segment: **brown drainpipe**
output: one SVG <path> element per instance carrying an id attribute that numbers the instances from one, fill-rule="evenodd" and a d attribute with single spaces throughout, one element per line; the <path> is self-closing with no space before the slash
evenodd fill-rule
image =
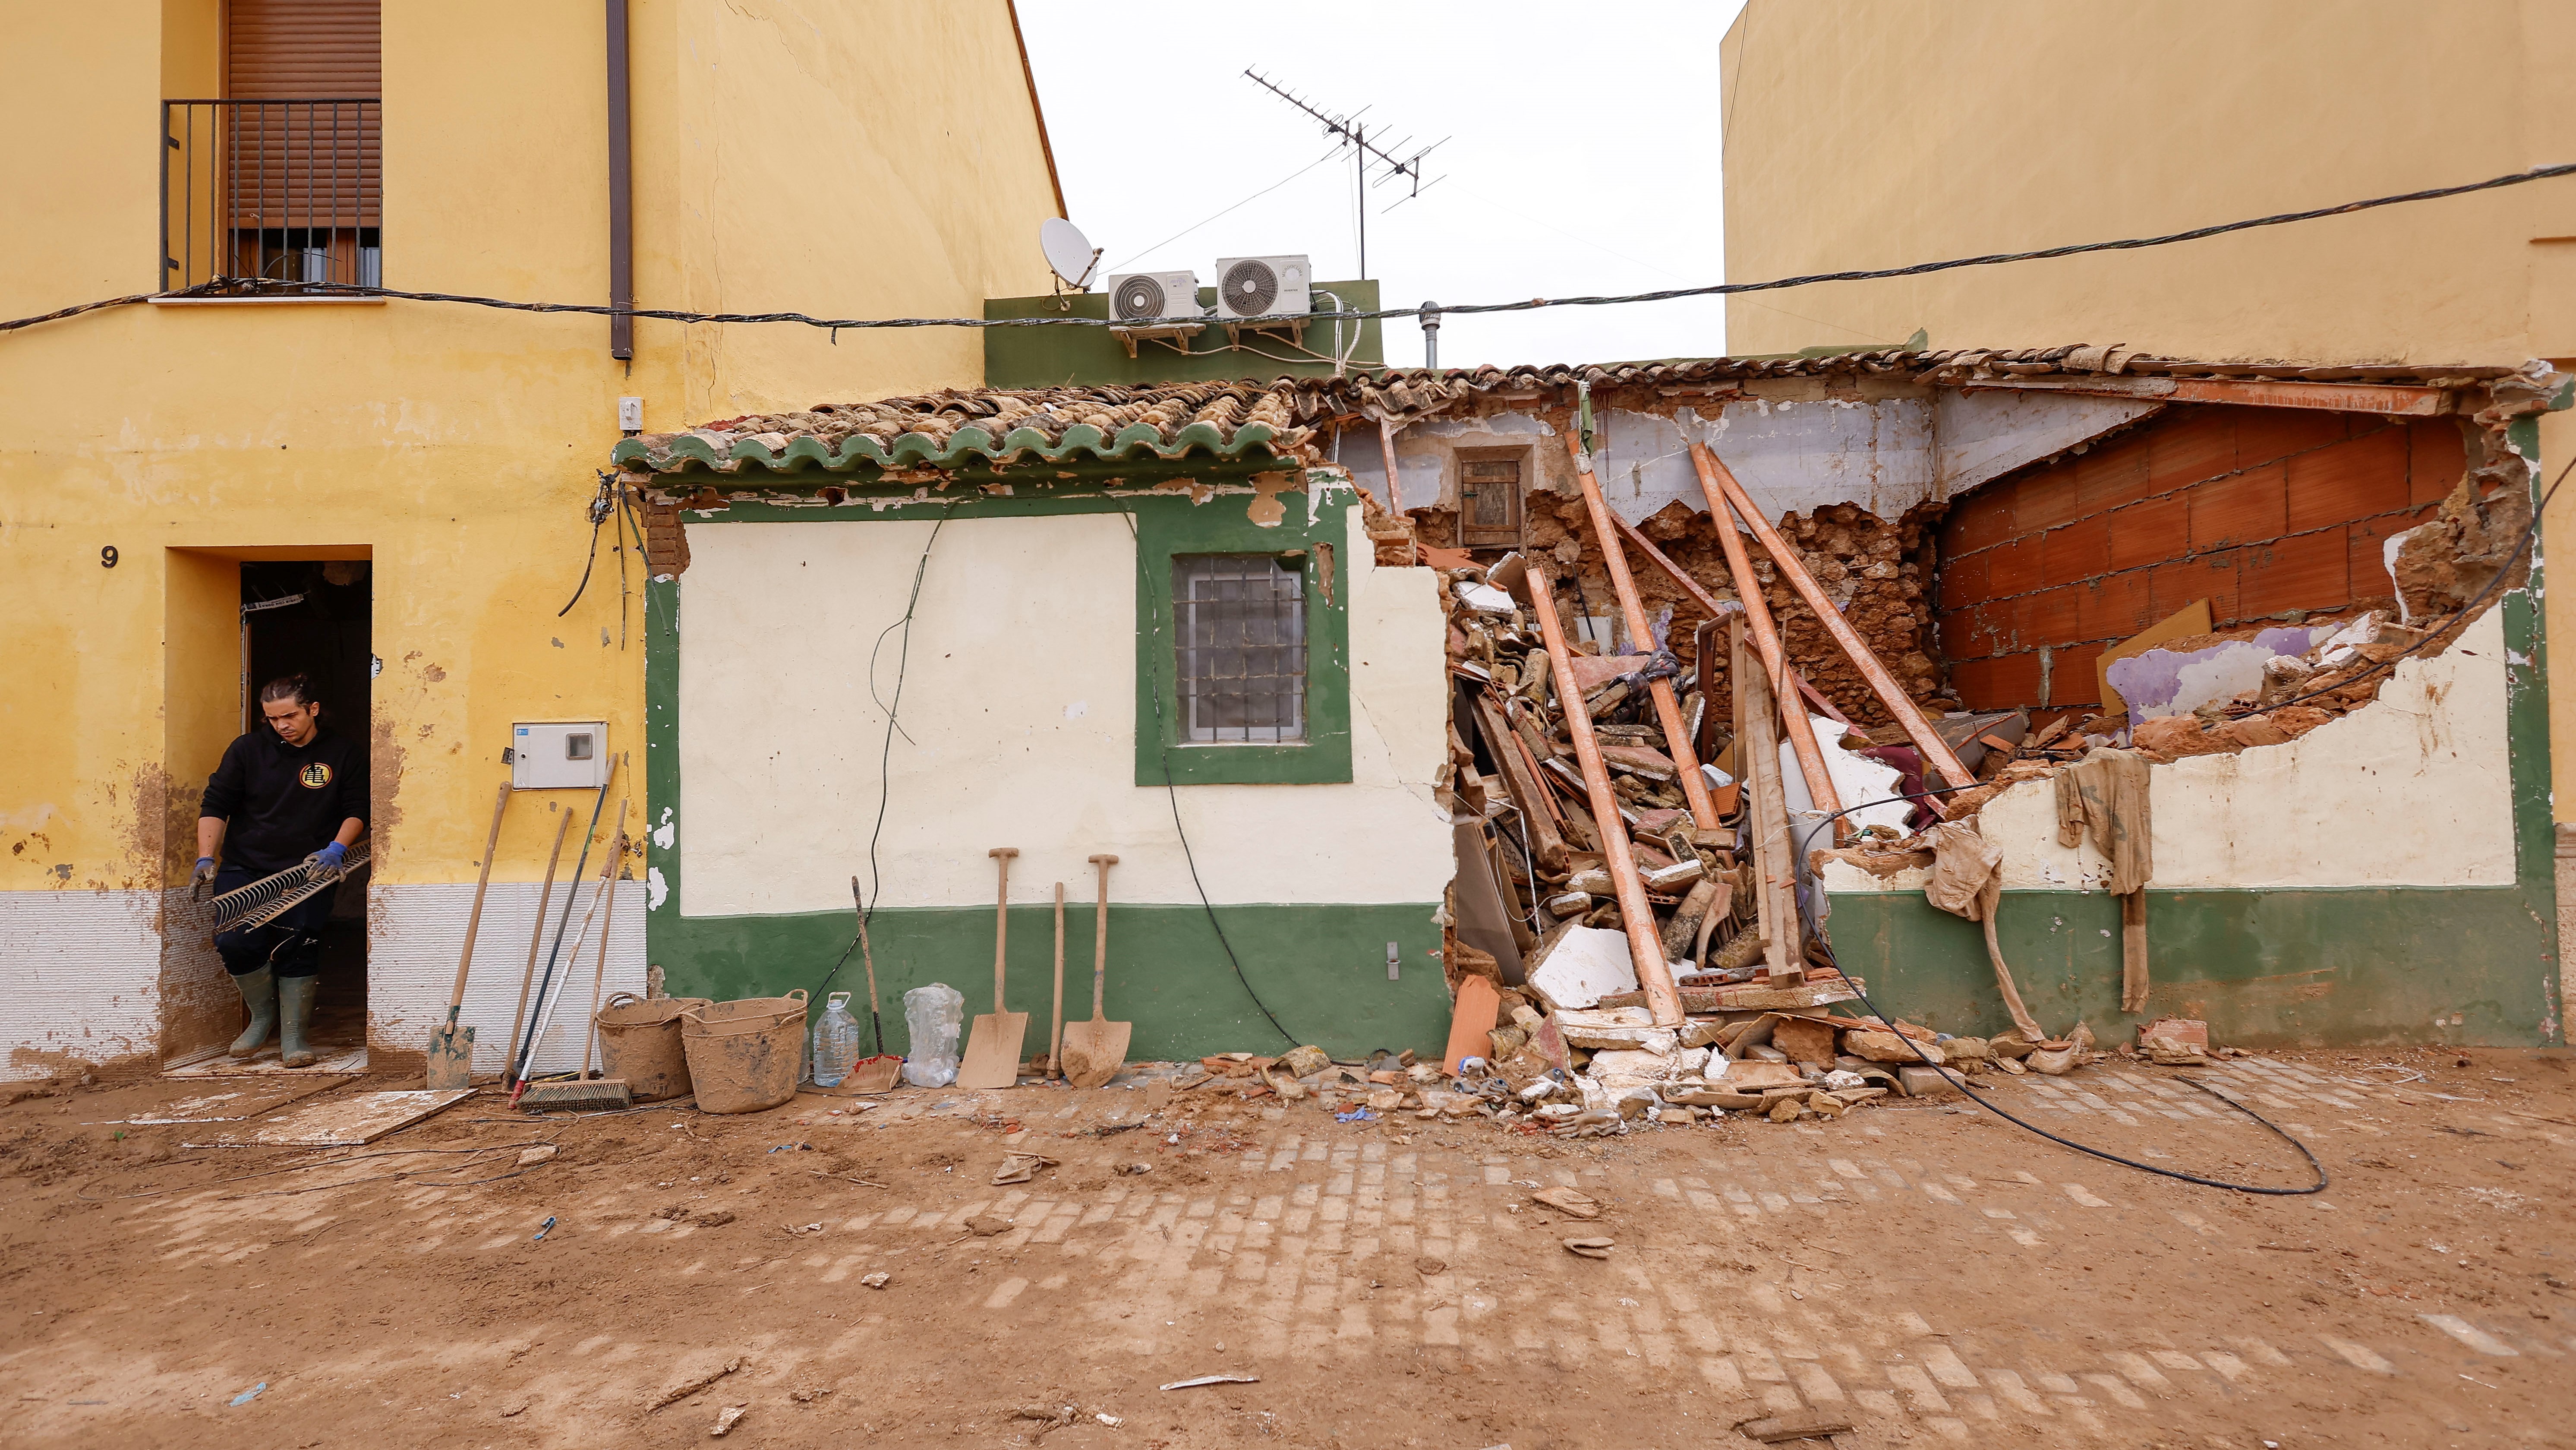
<path id="1" fill-rule="evenodd" d="M 609 205 L 609 257 L 610 307 L 627 310 L 633 307 L 630 112 L 630 73 L 627 0 L 606 0 Z M 634 355 L 632 315 L 622 312 L 610 318 L 610 347 L 613 358 L 631 361 Z"/>

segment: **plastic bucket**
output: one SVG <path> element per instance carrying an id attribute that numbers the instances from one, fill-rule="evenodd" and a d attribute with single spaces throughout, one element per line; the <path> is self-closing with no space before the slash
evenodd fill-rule
<path id="1" fill-rule="evenodd" d="M 693 1080 L 687 1065 L 681 1033 L 681 1016 L 689 1010 L 713 1005 L 708 999 L 646 999 L 621 991 L 596 1016 L 604 1077 L 626 1080 L 634 1100 L 647 1101 L 690 1095 Z"/>
<path id="2" fill-rule="evenodd" d="M 807 995 L 801 988 L 782 997 L 742 999 L 690 1008 L 679 1018 L 686 1065 L 700 1111 L 716 1114 L 749 1113 L 776 1107 L 793 1099 L 803 1066 Z"/>

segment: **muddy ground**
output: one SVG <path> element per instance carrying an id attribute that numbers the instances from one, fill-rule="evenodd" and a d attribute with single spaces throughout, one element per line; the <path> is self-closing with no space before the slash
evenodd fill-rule
<path id="1" fill-rule="evenodd" d="M 822 1097 L 735 1119 L 681 1109 L 531 1121 L 485 1094 L 362 1150 L 197 1147 L 256 1123 L 125 1124 L 224 1090 L 213 1116 L 257 1109 L 315 1082 L 159 1080 L 58 1092 L 0 1107 L 0 1441 L 14 1446 L 674 1446 L 704 1442 L 724 1409 L 746 1407 L 727 1440 L 740 1446 L 1381 1447 L 1751 1446 L 1733 1427 L 1752 1416 L 1811 1413 L 1853 1424 L 1837 1445 L 2576 1445 L 2576 1077 L 2565 1054 L 2478 1051 L 2267 1056 L 2192 1074 L 2114 1062 L 2062 1079 L 2005 1082 L 1992 1100 L 2041 1127 L 2172 1168 L 2284 1187 L 2307 1181 L 2295 1149 L 2178 1079 L 2217 1082 L 2312 1146 L 2333 1181 L 2319 1196 L 2246 1196 L 2155 1177 L 2067 1151 L 1960 1102 L 1875 1105 L 1820 1125 L 1729 1121 L 1580 1143 L 1406 1117 L 1345 1125 L 1309 1105 L 1264 1108 L 1165 1086 L 898 1093 L 869 1108 Z M 1531 1193 L 1571 1185 L 1605 1205 L 1597 1222 L 1571 1222 Z M 1016 1187 L 990 1183 L 1014 1149 L 1059 1160 Z M 294 1107 L 418 1082 L 349 1080 Z M 1258 1383 L 1159 1389 L 1208 1374 L 1258 1376 Z M 1597 1262 L 1562 1247 L 1578 1235 L 1615 1242 Z M 560 1149 L 548 1163 L 513 1166 L 533 1144 Z M 734 1363 L 702 1390 L 646 1406 Z"/>

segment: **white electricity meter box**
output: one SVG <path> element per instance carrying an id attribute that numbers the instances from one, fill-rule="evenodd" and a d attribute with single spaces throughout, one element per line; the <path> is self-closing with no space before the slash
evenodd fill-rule
<path id="1" fill-rule="evenodd" d="M 559 722 L 517 722 L 512 726 L 513 740 L 508 754 L 514 790 L 582 788 L 597 789 L 606 783 L 609 761 L 604 720 Z"/>

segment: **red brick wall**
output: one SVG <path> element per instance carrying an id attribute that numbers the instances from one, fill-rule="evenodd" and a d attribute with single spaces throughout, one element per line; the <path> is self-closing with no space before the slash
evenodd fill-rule
<path id="1" fill-rule="evenodd" d="M 2394 600 L 2381 555 L 2384 539 L 2427 519 L 2466 469 L 2462 437 L 2451 419 L 2394 420 L 2316 410 L 2179 405 L 2090 452 L 2012 474 L 1957 499 L 1940 525 L 1935 593 L 1937 642 L 1961 698 L 1974 709 L 2099 706 L 2095 661 L 2105 649 L 2204 597 L 2220 630 L 2294 611 L 2330 611 Z"/>

